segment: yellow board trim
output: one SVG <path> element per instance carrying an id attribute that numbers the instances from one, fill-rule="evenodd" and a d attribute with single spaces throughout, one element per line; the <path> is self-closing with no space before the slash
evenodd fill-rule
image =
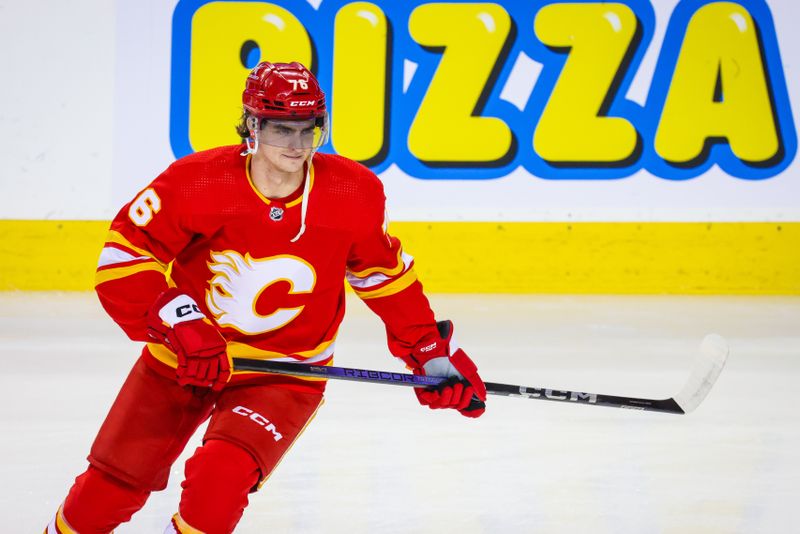
<path id="1" fill-rule="evenodd" d="M 0 290 L 90 290 L 94 288 L 95 270 L 108 233 L 109 221 L 50 221 L 28 220 L 0 220 Z"/>
<path id="2" fill-rule="evenodd" d="M 517 223 L 469 223 L 409 223 L 393 225 L 392 230 L 415 257 L 415 267 L 426 290 L 436 292 L 594 294 L 800 294 L 800 223 Z"/>
<path id="3" fill-rule="evenodd" d="M 391 232 L 415 258 L 415 269 L 427 292 L 614 294 L 713 294 L 800 295 L 800 222 L 760 223 L 556 223 L 393 222 Z M 0 290 L 92 290 L 98 257 L 108 234 L 108 221 L 50 221 L 0 220 Z"/>

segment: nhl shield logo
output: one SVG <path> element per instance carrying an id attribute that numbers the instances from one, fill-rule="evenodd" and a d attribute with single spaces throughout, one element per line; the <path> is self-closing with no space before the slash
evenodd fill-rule
<path id="1" fill-rule="evenodd" d="M 278 221 L 282 220 L 284 214 L 284 210 L 282 208 L 272 206 L 274 207 L 270 207 L 269 216 L 272 221 Z"/>

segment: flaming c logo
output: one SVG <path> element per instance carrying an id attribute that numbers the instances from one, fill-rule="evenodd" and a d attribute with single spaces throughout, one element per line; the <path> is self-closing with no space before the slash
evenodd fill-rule
<path id="1" fill-rule="evenodd" d="M 220 326 L 233 328 L 245 334 L 256 335 L 281 328 L 293 320 L 301 313 L 303 306 L 291 308 L 280 308 L 267 315 L 261 315 L 256 310 L 256 301 L 264 290 L 279 281 L 287 281 L 290 285 L 289 294 L 311 293 L 315 285 L 316 277 L 314 270 L 307 262 L 295 256 L 283 255 L 259 259 L 253 258 L 248 254 L 242 255 L 235 251 L 212 252 L 209 268 L 213 275 L 209 282 L 209 287 L 206 293 L 206 304 Z"/>

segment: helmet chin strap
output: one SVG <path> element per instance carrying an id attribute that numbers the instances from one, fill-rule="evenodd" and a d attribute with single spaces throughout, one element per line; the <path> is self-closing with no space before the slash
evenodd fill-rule
<path id="1" fill-rule="evenodd" d="M 297 235 L 289 241 L 293 243 L 297 241 L 304 233 L 306 229 L 306 224 L 305 224 L 308 205 L 308 201 L 310 185 L 311 158 L 313 157 L 314 151 L 312 151 L 307 161 L 308 161 L 302 197 L 301 210 L 301 225 Z"/>
<path id="2" fill-rule="evenodd" d="M 297 241 L 304 233 L 306 229 L 306 223 L 305 225 L 310 189 L 310 174 L 313 157 L 317 149 L 312 149 L 307 159 L 307 167 L 302 197 L 301 210 L 301 226 L 296 236 L 290 240 L 293 243 Z"/>

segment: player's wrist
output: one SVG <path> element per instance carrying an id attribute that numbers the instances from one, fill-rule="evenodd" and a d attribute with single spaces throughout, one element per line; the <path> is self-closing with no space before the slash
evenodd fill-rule
<path id="1" fill-rule="evenodd" d="M 158 319 L 168 327 L 173 328 L 178 324 L 189 321 L 200 319 L 205 319 L 205 316 L 194 299 L 185 292 L 177 288 L 169 288 L 159 295 L 151 307 L 149 315 L 154 322 Z"/>
<path id="2" fill-rule="evenodd" d="M 451 366 L 449 361 L 451 354 L 458 350 L 452 339 L 452 322 L 448 320 L 436 322 L 435 333 L 428 335 L 417 343 L 409 355 L 404 359 L 410 368 L 422 371 L 427 375 L 436 376 L 451 376 Z"/>

